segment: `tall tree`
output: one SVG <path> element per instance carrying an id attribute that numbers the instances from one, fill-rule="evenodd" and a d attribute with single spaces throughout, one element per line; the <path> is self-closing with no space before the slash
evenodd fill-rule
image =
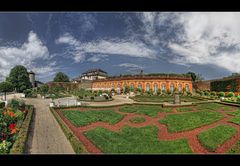
<path id="1" fill-rule="evenodd" d="M 198 81 L 204 80 L 204 77 L 203 79 L 202 75 L 194 73 L 195 72 L 187 72 L 189 73 L 185 73 L 191 76 L 193 82 Z"/>
<path id="2" fill-rule="evenodd" d="M 16 66 L 12 69 L 11 70 L 8 78 L 7 79 L 8 82 L 12 83 L 13 87 L 13 88 L 17 90 L 17 92 L 23 92 L 23 91 L 32 87 L 29 77 L 29 75 L 26 68 L 23 66 L 19 65 L 17 66 Z"/>
<path id="3" fill-rule="evenodd" d="M 196 76 L 197 77 L 195 73 L 193 72 L 187 72 L 189 73 L 185 73 L 191 76 L 193 82 L 197 81 L 196 80 Z"/>
<path id="4" fill-rule="evenodd" d="M 0 92 L 4 93 L 4 97 L 5 95 L 4 99 L 6 102 L 6 93 L 9 92 L 13 91 L 13 85 L 9 82 L 4 81 L 6 82 L 1 82 L 0 85 Z"/>
<path id="5" fill-rule="evenodd" d="M 54 82 L 69 82 L 69 77 L 65 74 L 61 72 L 58 72 L 54 78 Z"/>

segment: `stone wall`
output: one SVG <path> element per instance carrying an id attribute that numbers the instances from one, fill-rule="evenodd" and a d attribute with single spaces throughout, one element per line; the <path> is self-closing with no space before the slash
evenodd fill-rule
<path id="1" fill-rule="evenodd" d="M 211 80 L 207 80 L 209 81 L 200 81 L 193 83 L 193 88 L 197 90 L 197 89 L 200 90 L 210 90 L 210 86 Z"/>
<path id="2" fill-rule="evenodd" d="M 63 87 L 65 90 L 69 90 L 82 89 L 80 88 L 87 89 L 91 89 L 92 85 L 92 81 L 86 80 L 84 80 L 78 83 L 68 82 L 49 82 L 46 84 L 50 87 L 57 86 Z"/>

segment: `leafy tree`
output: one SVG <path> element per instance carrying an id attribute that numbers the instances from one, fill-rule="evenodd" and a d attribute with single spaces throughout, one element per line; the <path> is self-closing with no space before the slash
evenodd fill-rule
<path id="1" fill-rule="evenodd" d="M 6 100 L 6 93 L 9 92 L 13 91 L 13 85 L 9 82 L 5 82 L 7 81 L 0 83 L 0 92 L 3 92 L 4 94 L 4 100 Z"/>
<path id="2" fill-rule="evenodd" d="M 9 76 L 6 80 L 11 83 L 12 83 L 14 90 L 15 88 L 17 92 L 23 92 L 23 91 L 32 87 L 29 77 L 29 75 L 26 68 L 24 66 L 18 65 L 11 69 Z"/>
<path id="3" fill-rule="evenodd" d="M 54 78 L 54 82 L 69 82 L 69 77 L 65 74 L 61 72 L 58 72 Z"/>
<path id="4" fill-rule="evenodd" d="M 204 79 L 201 74 L 197 74 L 193 72 L 189 72 L 185 74 L 192 76 L 191 77 L 193 82 L 197 81 L 204 80 Z"/>
<path id="5" fill-rule="evenodd" d="M 45 84 L 41 86 L 40 89 L 40 93 L 44 95 L 48 93 L 49 89 L 49 86 L 46 84 Z"/>

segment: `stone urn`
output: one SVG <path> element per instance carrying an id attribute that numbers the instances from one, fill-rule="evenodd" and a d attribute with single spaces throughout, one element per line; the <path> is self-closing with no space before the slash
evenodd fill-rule
<path id="1" fill-rule="evenodd" d="M 180 95 L 178 92 L 175 92 L 174 95 L 174 102 L 172 103 L 177 104 L 181 104 Z"/>
<path id="2" fill-rule="evenodd" d="M 54 107 L 55 106 L 54 102 L 50 102 L 49 106 L 50 104 L 50 107 Z"/>

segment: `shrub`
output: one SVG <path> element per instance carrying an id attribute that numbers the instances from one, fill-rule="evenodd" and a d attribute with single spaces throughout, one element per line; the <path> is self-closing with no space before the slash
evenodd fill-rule
<path id="1" fill-rule="evenodd" d="M 87 94 L 85 94 L 85 97 L 87 97 Z"/>
<path id="2" fill-rule="evenodd" d="M 207 91 L 205 91 L 204 94 L 205 96 L 209 96 L 209 92 Z"/>
<path id="3" fill-rule="evenodd" d="M 168 88 L 167 93 L 169 96 L 171 93 L 171 92 Z"/>
<path id="4" fill-rule="evenodd" d="M 107 101 L 109 98 L 108 96 L 104 96 Z"/>
<path id="5" fill-rule="evenodd" d="M 12 143 L 5 140 L 1 143 L 0 144 L 0 154 L 7 154 L 9 151 L 9 149 L 12 144 Z"/>
<path id="6" fill-rule="evenodd" d="M 5 107 L 5 102 L 0 102 L 0 109 Z"/>
<path id="7" fill-rule="evenodd" d="M 200 95 L 203 96 L 204 94 L 204 92 L 202 91 L 200 91 Z"/>
<path id="8" fill-rule="evenodd" d="M 90 96 L 92 97 L 89 99 L 94 100 L 94 96 Z"/>
<path id="9" fill-rule="evenodd" d="M 13 99 L 9 101 L 11 102 L 8 103 L 8 106 L 16 110 L 19 109 L 24 109 L 25 107 L 25 102 L 22 100 Z"/>
<path id="10" fill-rule="evenodd" d="M 225 93 L 224 92 L 220 92 L 219 95 L 221 97 L 225 97 Z"/>
<path id="11" fill-rule="evenodd" d="M 192 96 L 192 93 L 189 91 L 187 91 L 187 95 L 190 96 Z"/>
<path id="12" fill-rule="evenodd" d="M 196 92 L 197 94 L 201 94 L 201 90 L 197 89 Z"/>
<path id="13" fill-rule="evenodd" d="M 216 92 L 213 91 L 209 94 L 212 96 L 216 96 Z"/>
<path id="14" fill-rule="evenodd" d="M 239 102 L 240 104 L 240 95 L 238 95 L 237 98 L 237 102 Z"/>
<path id="15" fill-rule="evenodd" d="M 234 93 L 233 92 L 229 92 L 228 95 L 228 97 L 234 97 Z"/>
<path id="16" fill-rule="evenodd" d="M 79 99 L 83 99 L 83 96 L 79 96 Z"/>

